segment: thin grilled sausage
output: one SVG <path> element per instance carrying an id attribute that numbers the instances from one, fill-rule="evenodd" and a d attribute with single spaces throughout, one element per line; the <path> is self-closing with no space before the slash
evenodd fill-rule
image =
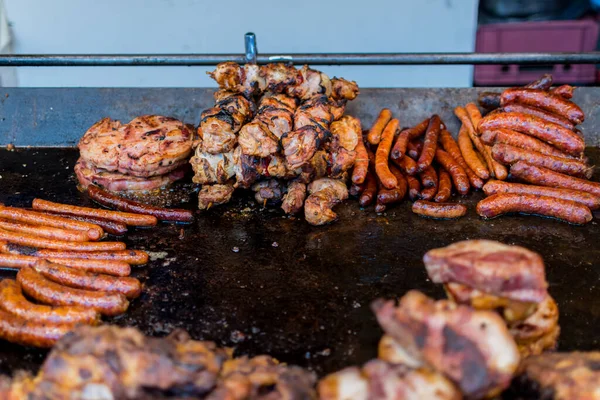
<path id="1" fill-rule="evenodd" d="M 407 183 L 406 179 L 402 173 L 398 168 L 391 166 L 390 169 L 396 178 L 398 182 L 397 188 L 391 189 L 384 189 L 380 190 L 377 196 L 377 203 L 387 205 L 398 202 L 402 201 L 406 194 L 407 190 Z"/>
<path id="2" fill-rule="evenodd" d="M 423 144 L 421 141 L 417 141 L 413 140 L 414 141 L 409 141 L 407 146 L 406 155 L 407 155 L 414 160 L 417 160 L 422 152 Z"/>
<path id="3" fill-rule="evenodd" d="M 441 219 L 452 219 L 461 217 L 465 215 L 467 210 L 467 207 L 461 204 L 455 203 L 436 203 L 428 201 L 420 200 L 413 203 L 412 209 L 413 213 L 430 218 Z"/>
<path id="4" fill-rule="evenodd" d="M 495 144 L 492 153 L 495 160 L 506 165 L 511 165 L 519 161 L 524 161 L 535 166 L 547 168 L 557 172 L 580 177 L 590 178 L 593 172 L 593 167 L 590 167 L 584 163 L 576 160 L 561 158 L 532 151 L 522 149 L 504 144 Z"/>
<path id="5" fill-rule="evenodd" d="M 480 132 L 484 132 L 501 128 L 513 130 L 530 135 L 551 144 L 558 149 L 572 155 L 577 156 L 581 155 L 585 147 L 583 139 L 574 132 L 563 127 L 534 116 L 521 113 L 498 113 L 500 114 L 489 115 L 482 119 L 480 126 Z"/>
<path id="6" fill-rule="evenodd" d="M 420 173 L 420 177 L 423 188 L 426 188 L 435 187 L 437 191 L 438 179 L 436 171 L 432 166 L 427 167 L 424 171 Z"/>
<path id="7" fill-rule="evenodd" d="M 66 287 L 49 280 L 32 268 L 23 268 L 17 274 L 17 280 L 26 294 L 34 299 L 47 304 L 58 306 L 79 306 L 92 309 L 104 315 L 111 316 L 122 314 L 127 310 L 129 303 L 124 295 L 117 293 L 111 293 L 78 289 Z"/>
<path id="8" fill-rule="evenodd" d="M 462 121 L 465 132 L 467 133 L 472 142 L 475 147 L 481 154 L 484 158 L 488 170 L 490 175 L 494 176 L 496 172 L 494 161 L 491 156 L 491 150 L 486 147 L 478 136 L 477 134 L 478 130 L 474 128 L 467 112 L 463 107 L 456 107 L 454 111 L 455 115 Z M 468 163 L 467 157 L 463 152 L 463 155 Z"/>
<path id="9" fill-rule="evenodd" d="M 496 194 L 525 194 L 549 197 L 573 201 L 584 205 L 591 210 L 595 210 L 600 208 L 600 197 L 595 196 L 587 192 L 576 190 L 523 184 L 506 182 L 494 180 L 490 180 L 484 185 L 483 190 L 487 197 Z"/>
<path id="10" fill-rule="evenodd" d="M 394 145 L 392 149 L 391 154 L 392 159 L 399 159 L 403 157 L 406 153 L 407 148 L 409 141 L 413 140 L 424 134 L 430 122 L 430 118 L 427 118 L 415 126 L 404 130 L 399 134 Z"/>
<path id="11" fill-rule="evenodd" d="M 552 113 L 537 107 L 525 105 L 517 103 L 509 103 L 502 107 L 503 112 L 513 112 L 522 113 L 535 116 L 540 118 L 546 121 L 554 123 L 559 125 L 567 129 L 572 130 L 574 129 L 574 125 L 567 119 L 561 116 Z"/>
<path id="12" fill-rule="evenodd" d="M 72 220 L 90 223 L 100 226 L 105 232 L 110 234 L 119 236 L 124 235 L 127 231 L 127 227 L 125 224 L 101 218 L 72 215 L 63 213 L 58 213 L 46 211 L 45 214 L 60 216 Z"/>
<path id="13" fill-rule="evenodd" d="M 57 324 L 40 322 L 33 320 L 27 320 L 8 313 L 4 311 L 0 311 L 0 338 L 10 342 L 28 346 L 47 348 L 52 347 L 57 341 L 71 330 L 73 326 L 66 324 Z"/>
<path id="14" fill-rule="evenodd" d="M 384 129 L 391 119 L 392 118 L 392 114 L 390 110 L 384 107 L 381 111 L 373 125 L 370 130 L 367 136 L 368 142 L 373 145 L 378 145 L 381 139 L 382 133 Z"/>
<path id="15" fill-rule="evenodd" d="M 470 185 L 467 175 L 463 168 L 459 165 L 457 161 L 452 158 L 448 153 L 441 149 L 437 149 L 436 154 L 436 160 L 451 176 L 455 186 L 458 192 L 462 195 L 464 195 L 468 193 Z"/>
<path id="16" fill-rule="evenodd" d="M 382 185 L 387 189 L 394 189 L 398 184 L 397 180 L 390 170 L 389 165 L 389 154 L 393 139 L 399 124 L 399 119 L 392 119 L 384 129 L 381 139 L 377 148 L 375 166 L 376 173 Z"/>
<path id="17" fill-rule="evenodd" d="M 368 171 L 367 176 L 365 180 L 366 185 L 364 190 L 359 198 L 359 203 L 361 207 L 366 207 L 372 204 L 376 197 L 377 193 L 377 183 L 376 178 L 371 171 Z"/>
<path id="18" fill-rule="evenodd" d="M 7 231 L 0 228 L 0 239 L 8 242 L 30 247 L 80 251 L 108 251 L 123 250 L 126 248 L 125 243 L 119 242 L 73 242 L 49 239 L 43 238 L 21 233 Z"/>
<path id="19" fill-rule="evenodd" d="M 562 85 L 555 88 L 551 89 L 551 92 L 560 96 L 566 99 L 571 99 L 573 96 L 574 91 L 574 87 L 570 85 Z"/>
<path id="20" fill-rule="evenodd" d="M 585 118 L 584 114 L 580 107 L 571 101 L 551 92 L 543 90 L 520 88 L 512 88 L 504 91 L 501 96 L 501 106 L 511 103 L 516 102 L 532 106 L 538 107 L 553 113 L 564 117 L 576 125 L 582 123 Z"/>
<path id="21" fill-rule="evenodd" d="M 465 105 L 465 109 L 467 112 L 472 125 L 475 130 L 475 134 L 479 137 L 478 127 L 480 122 L 482 118 L 481 112 L 480 111 L 474 103 L 469 103 Z"/>
<path id="22" fill-rule="evenodd" d="M 357 145 L 355 149 L 356 155 L 354 166 L 352 173 L 352 182 L 358 185 L 363 184 L 366 178 L 369 167 L 369 157 L 365 146 L 363 140 L 362 136 L 360 136 Z"/>
<path id="23" fill-rule="evenodd" d="M 473 149 L 473 144 L 467 132 L 467 129 L 464 124 L 463 124 L 459 132 L 458 137 L 458 145 L 460 149 L 462 155 L 467 165 L 479 178 L 485 180 L 489 179 L 490 175 L 486 164 L 480 160 L 474 148 Z"/>
<path id="24" fill-rule="evenodd" d="M 86 252 L 82 252 L 66 250 L 64 251 L 59 250 L 39 249 L 36 253 L 37 256 L 47 258 L 68 258 L 77 259 L 100 260 L 104 260 L 123 261 L 132 265 L 139 265 L 146 264 L 149 258 L 148 253 L 138 250 L 110 251 Z"/>
<path id="25" fill-rule="evenodd" d="M 406 175 L 406 178 L 408 186 L 408 195 L 410 200 L 414 201 L 418 199 L 420 197 L 421 193 L 421 186 L 420 182 L 416 177 L 408 175 Z"/>
<path id="26" fill-rule="evenodd" d="M 85 242 L 89 241 L 89 238 L 86 232 L 75 230 L 69 230 L 39 225 L 32 225 L 19 222 L 13 222 L 0 220 L 0 228 L 9 231 L 18 232 L 49 239 L 53 239 L 66 241 Z"/>
<path id="27" fill-rule="evenodd" d="M 152 206 L 117 196 L 110 193 L 94 185 L 88 186 L 88 194 L 91 199 L 100 204 L 106 207 L 115 209 L 124 212 L 153 216 L 162 221 L 168 221 L 184 223 L 190 223 L 194 221 L 194 215 L 191 210 L 181 209 L 172 209 Z M 147 224 L 151 224 L 149 219 Z M 127 221 L 123 219 L 121 222 Z"/>
<path id="28" fill-rule="evenodd" d="M 429 166 L 430 166 L 435 156 L 439 134 L 441 129 L 441 121 L 438 115 L 433 115 L 430 120 L 426 131 L 425 136 L 423 147 L 417 163 L 418 168 L 418 172 L 422 172 Z"/>
<path id="29" fill-rule="evenodd" d="M 528 135 L 508 129 L 494 129 L 484 132 L 480 137 L 485 144 L 492 146 L 501 143 L 540 153 L 559 157 L 577 159 L 574 156 L 567 154 L 540 140 Z"/>
<path id="30" fill-rule="evenodd" d="M 441 203 L 446 202 L 450 198 L 452 187 L 452 181 L 450 175 L 445 169 L 441 168 L 438 172 L 438 190 L 434 198 L 434 202 Z"/>
<path id="31" fill-rule="evenodd" d="M 463 168 L 468 178 L 471 185 L 472 186 L 480 190 L 483 187 L 484 183 L 467 164 L 463 157 L 459 147 L 457 143 L 451 135 L 447 130 L 442 130 L 440 133 L 440 142 L 443 148 L 453 159 L 457 161 L 459 165 Z"/>
<path id="32" fill-rule="evenodd" d="M 72 306 L 61 306 L 55 307 L 44 305 L 35 304 L 25 298 L 18 283 L 11 279 L 5 279 L 0 282 L 0 309 L 23 319 L 37 322 L 73 325 L 79 323 L 91 325 L 96 325 L 100 322 L 98 313 L 91 309 Z"/>
<path id="33" fill-rule="evenodd" d="M 396 160 L 392 159 L 393 163 L 397 165 L 401 170 L 405 174 L 413 176 L 416 175 L 418 169 L 417 164 L 413 159 L 405 155 L 405 156 L 401 158 Z"/>
<path id="34" fill-rule="evenodd" d="M 67 286 L 75 288 L 108 292 L 109 293 L 120 293 L 124 295 L 128 298 L 136 298 L 141 294 L 142 288 L 140 281 L 134 278 L 128 277 L 116 277 L 104 274 L 94 274 L 70 268 L 65 266 L 40 259 L 35 264 L 33 268 L 52 281 Z"/>
<path id="35" fill-rule="evenodd" d="M 12 207 L 7 207 L 0 205 L 0 218 L 9 220 L 41 225 L 65 229 L 80 230 L 86 232 L 90 240 L 98 240 L 103 236 L 104 232 L 100 226 L 84 222 L 75 221 L 62 217 L 52 215 L 48 215 L 44 213 Z"/>
<path id="36" fill-rule="evenodd" d="M 495 194 L 480 201 L 477 206 L 477 213 L 484 218 L 493 218 L 508 213 L 520 213 L 531 214 L 555 218 L 568 222 L 568 223 L 581 225 L 591 221 L 592 217 L 591 211 L 585 206 L 577 202 L 549 197 L 527 194 Z"/>
<path id="37" fill-rule="evenodd" d="M 600 197 L 600 183 L 585 180 L 556 172 L 546 168 L 538 167 L 522 161 L 519 161 L 511 166 L 510 173 L 515 177 L 525 181 L 536 185 L 584 191 Z"/>
<path id="38" fill-rule="evenodd" d="M 32 206 L 34 210 L 61 212 L 74 215 L 97 217 L 111 220 L 134 226 L 155 226 L 157 223 L 157 218 L 151 215 L 146 215 L 99 209 L 50 202 L 48 201 L 37 198 L 33 200 Z"/>

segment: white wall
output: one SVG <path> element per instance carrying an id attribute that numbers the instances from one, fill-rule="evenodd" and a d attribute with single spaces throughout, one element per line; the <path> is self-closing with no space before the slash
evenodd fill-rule
<path id="1" fill-rule="evenodd" d="M 9 20 L 12 26 L 15 52 L 23 54 L 48 53 L 243 53 L 243 33 L 250 31 L 257 33 L 259 51 L 267 53 L 304 52 L 439 52 L 474 51 L 477 0 L 374 0 L 364 1 L 322 0 L 280 1 L 268 0 L 55 0 L 4 0 Z M 19 86 L 165 86 L 214 86 L 204 72 L 209 68 L 193 67 L 106 67 L 37 68 L 19 68 L 17 72 Z M 470 86 L 472 81 L 472 66 L 378 66 L 322 67 L 328 73 L 356 80 L 362 87 Z"/>

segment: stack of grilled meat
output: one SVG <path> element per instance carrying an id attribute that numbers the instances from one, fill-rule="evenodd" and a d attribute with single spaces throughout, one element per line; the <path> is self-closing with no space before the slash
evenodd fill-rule
<path id="1" fill-rule="evenodd" d="M 80 158 L 75 167 L 75 172 L 81 185 L 86 188 L 91 184 L 97 185 L 114 192 L 143 192 L 163 188 L 183 177 L 187 168 L 188 158 L 192 151 L 193 131 L 183 123 L 173 118 L 154 115 L 146 115 L 134 119 L 126 124 L 107 118 L 102 119 L 91 127 L 79 142 Z"/>
<path id="2" fill-rule="evenodd" d="M 288 214 L 298 213 L 305 206 L 305 218 L 312 224 L 318 225 L 334 221 L 336 216 L 331 207 L 348 197 L 345 179 L 356 158 L 355 148 L 361 134 L 360 120 L 344 114 L 347 101 L 355 99 L 359 92 L 356 84 L 340 78 L 331 79 L 325 74 L 305 66 L 301 70 L 285 64 L 271 64 L 260 66 L 253 64 L 239 65 L 233 62 L 221 63 L 210 75 L 219 84 L 220 90 L 215 93 L 215 106 L 202 112 L 198 134 L 200 138 L 191 162 L 195 174 L 192 181 L 202 185 L 199 195 L 199 209 L 205 209 L 228 202 L 236 188 L 252 189 L 258 202 L 263 205 L 282 203 L 281 207 Z"/>

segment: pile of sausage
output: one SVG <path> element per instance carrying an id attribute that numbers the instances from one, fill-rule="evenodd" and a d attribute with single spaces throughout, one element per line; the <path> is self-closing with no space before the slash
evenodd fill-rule
<path id="1" fill-rule="evenodd" d="M 592 220 L 591 210 L 600 208 L 600 183 L 590 181 L 593 171 L 583 153 L 585 148 L 584 138 L 575 126 L 584 121 L 584 112 L 572 101 L 573 87 L 566 85 L 551 89 L 551 76 L 545 77 L 523 88 L 509 88 L 494 98 L 492 94 L 484 94 L 480 99 L 481 104 L 488 107 L 499 106 L 482 118 L 468 111 L 478 108 L 473 104 L 467 105 L 466 110 L 458 106 L 455 113 L 463 123 L 460 134 L 469 136 L 483 157 L 472 156 L 472 146 L 461 147 L 465 160 L 471 160 L 473 171 L 481 171 L 480 177 L 485 180 L 487 175 L 492 179 L 482 188 L 488 197 L 477 205 L 477 213 L 484 218 L 492 218 L 507 213 L 520 213 L 540 215 L 555 218 L 574 224 L 585 224 Z M 510 171 L 510 178 L 524 183 L 502 182 L 507 176 Z"/>
<path id="2" fill-rule="evenodd" d="M 448 203 L 454 186 L 459 194 L 466 195 L 472 185 L 479 188 L 483 186 L 483 182 L 473 174 L 467 175 L 466 166 L 457 143 L 446 129 L 439 116 L 435 115 L 410 128 L 399 130 L 399 120 L 392 117 L 391 110 L 383 109 L 366 137 L 367 143 L 361 140 L 357 148 L 357 156 L 353 172 L 351 194 L 359 196 L 360 206 L 365 207 L 375 203 L 375 212 L 383 212 L 389 205 L 400 202 L 407 196 L 413 202 L 412 211 L 419 215 L 434 218 L 457 218 L 465 215 L 467 209 L 463 204 Z"/>

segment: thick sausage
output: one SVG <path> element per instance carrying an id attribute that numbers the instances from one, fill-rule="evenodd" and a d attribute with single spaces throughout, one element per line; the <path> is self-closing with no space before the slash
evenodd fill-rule
<path id="1" fill-rule="evenodd" d="M 584 224 L 592 220 L 592 215 L 590 210 L 585 206 L 577 202 L 549 197 L 527 194 L 495 194 L 480 201 L 477 206 L 477 213 L 484 218 L 493 218 L 508 213 L 521 213 L 538 215 L 556 218 L 574 224 Z"/>
<path id="2" fill-rule="evenodd" d="M 567 129 L 572 130 L 574 129 L 574 125 L 567 119 L 563 117 L 544 110 L 540 108 L 535 107 L 517 103 L 510 103 L 502 107 L 503 112 L 513 112 L 522 113 L 535 116 L 547 121 L 557 124 Z"/>
<path id="3" fill-rule="evenodd" d="M 553 78 L 551 74 L 543 74 L 539 79 L 528 84 L 524 86 L 527 88 L 532 89 L 547 90 L 551 87 L 553 82 Z"/>
<path id="4" fill-rule="evenodd" d="M 451 178 L 449 173 L 444 169 L 440 168 L 438 172 L 438 190 L 434 198 L 434 201 L 440 203 L 446 202 L 451 196 L 452 184 Z"/>
<path id="5" fill-rule="evenodd" d="M 100 322 L 98 313 L 92 309 L 70 306 L 60 306 L 56 307 L 34 304 L 25 298 L 18 283 L 11 279 L 5 279 L 0 282 L 0 309 L 23 319 L 46 323 L 65 324 L 73 325 L 79 323 L 95 325 Z"/>
<path id="6" fill-rule="evenodd" d="M 478 102 L 484 109 L 488 110 L 492 110 L 500 107 L 500 99 L 501 93 L 493 92 L 481 92 L 478 96 Z M 549 74 L 544 74 L 541 78 L 526 85 L 525 88 L 538 89 L 548 90 L 552 84 L 552 76 Z M 572 90 L 571 93 L 571 97 L 568 97 L 562 94 L 569 91 L 561 87 L 554 89 L 555 90 L 562 88 L 557 94 L 561 94 L 566 98 L 572 98 Z M 562 86 L 568 86 L 567 84 Z"/>
<path id="7" fill-rule="evenodd" d="M 17 274 L 17 280 L 21 285 L 22 289 L 26 294 L 34 299 L 47 304 L 59 306 L 79 306 L 92 309 L 104 315 L 111 316 L 122 314 L 127 310 L 129 303 L 124 295 L 117 293 L 111 293 L 70 288 L 51 281 L 38 272 L 31 268 L 23 268 Z"/>
<path id="8" fill-rule="evenodd" d="M 439 134 L 441 129 L 441 121 L 438 115 L 433 115 L 430 120 L 426 131 L 424 141 L 423 148 L 419 157 L 417 164 L 418 172 L 422 172 L 429 166 L 430 166 L 435 156 Z"/>
<path id="9" fill-rule="evenodd" d="M 72 251 L 66 250 L 67 251 L 44 249 L 39 249 L 35 255 L 40 257 L 49 258 L 68 258 L 77 259 L 100 260 L 104 260 L 123 261 L 132 265 L 141 265 L 147 263 L 149 258 L 147 253 L 143 251 L 137 250 L 111 251 L 85 252 Z"/>
<path id="10" fill-rule="evenodd" d="M 563 174 L 544 168 L 535 166 L 525 162 L 519 161 L 511 166 L 510 173 L 515 177 L 530 183 L 537 185 L 559 188 L 569 189 L 582 191 L 590 193 L 600 198 L 600 183 L 588 181 Z"/>
<path id="11" fill-rule="evenodd" d="M 500 93 L 494 92 L 486 92 L 488 91 L 479 93 L 478 98 L 478 102 L 480 106 L 487 110 L 492 110 L 497 109 L 500 105 Z"/>
<path id="12" fill-rule="evenodd" d="M 524 133 L 537 138 L 551 144 L 558 149 L 575 156 L 579 156 L 583 152 L 585 147 L 583 139 L 574 132 L 556 124 L 544 120 L 538 117 L 521 113 L 498 113 L 500 114 L 489 115 L 482 119 L 480 126 L 480 132 L 484 132 L 501 128 L 513 130 Z"/>
<path id="13" fill-rule="evenodd" d="M 392 118 L 392 114 L 390 110 L 384 107 L 381 111 L 378 117 L 371 128 L 367 136 L 368 142 L 373 145 L 378 145 L 381 139 L 382 133 L 384 129 L 391 119 Z"/>
<path id="14" fill-rule="evenodd" d="M 98 240 L 103 236 L 104 232 L 100 226 L 84 222 L 75 221 L 62 217 L 56 216 L 34 211 L 11 207 L 7 207 L 0 205 L 0 218 L 9 220 L 41 225 L 64 229 L 80 230 L 86 232 L 90 240 Z"/>
<path id="15" fill-rule="evenodd" d="M 47 211 L 43 213 L 52 215 L 59 216 L 72 220 L 90 223 L 100 226 L 105 232 L 111 234 L 120 236 L 127 233 L 127 227 L 125 224 L 101 218 L 72 215 L 61 213 L 56 213 Z"/>
<path id="16" fill-rule="evenodd" d="M 157 223 L 157 218 L 153 216 L 100 209 L 91 208 L 57 203 L 35 198 L 33 201 L 32 206 L 34 210 L 46 211 L 63 212 L 68 214 L 77 215 L 97 217 L 103 218 L 123 223 L 134 226 L 155 226 Z"/>
<path id="17" fill-rule="evenodd" d="M 404 130 L 399 134 L 397 139 L 392 149 L 391 154 L 392 159 L 399 159 L 403 157 L 406 153 L 408 142 L 415 139 L 420 136 L 424 134 L 430 122 L 430 118 L 427 118 L 417 125 L 413 127 Z"/>
<path id="18" fill-rule="evenodd" d="M 368 171 L 367 176 L 365 180 L 365 188 L 359 198 L 359 203 L 361 207 L 366 207 L 372 204 L 376 197 L 377 193 L 377 182 L 376 178 L 371 171 Z"/>
<path id="19" fill-rule="evenodd" d="M 472 186 L 480 190 L 483 187 L 484 183 L 467 164 L 464 159 L 462 155 L 459 147 L 457 143 L 451 135 L 447 130 L 442 130 L 440 133 L 440 142 L 443 148 L 451 157 L 457 161 L 460 166 L 464 169 L 467 176 L 471 185 Z"/>
<path id="20" fill-rule="evenodd" d="M 392 159 L 393 163 L 397 165 L 402 171 L 404 173 L 412 176 L 416 174 L 418 169 L 417 164 L 414 160 L 406 155 L 399 159 Z"/>
<path id="21" fill-rule="evenodd" d="M 491 180 L 486 183 L 483 188 L 484 193 L 488 196 L 496 194 L 505 194 L 509 193 L 516 194 L 526 194 L 550 197 L 573 201 L 584 205 L 591 210 L 595 210 L 600 208 L 600 197 L 597 197 L 587 192 L 576 190 L 523 184 Z"/>
<path id="22" fill-rule="evenodd" d="M 27 320 L 8 313 L 4 311 L 0 311 L 0 338 L 10 342 L 28 346 L 47 348 L 51 347 L 63 336 L 71 330 L 73 326 L 68 324 L 59 324 L 40 322 L 31 320 Z"/>
<path id="23" fill-rule="evenodd" d="M 557 172 L 580 177 L 590 178 L 593 172 L 593 167 L 590 167 L 584 163 L 576 160 L 561 158 L 532 151 L 522 149 L 504 144 L 495 144 L 492 153 L 495 160 L 506 165 L 511 165 L 519 161 L 524 161 L 536 166 L 550 169 Z"/>
<path id="24" fill-rule="evenodd" d="M 396 178 L 398 182 L 397 188 L 391 189 L 384 189 L 380 190 L 377 196 L 377 203 L 386 205 L 402 201 L 406 194 L 407 190 L 407 183 L 406 179 L 402 173 L 398 168 L 391 166 L 390 169 Z"/>
<path id="25" fill-rule="evenodd" d="M 106 207 L 115 209 L 124 212 L 153 216 L 162 221 L 169 221 L 185 223 L 190 223 L 194 221 L 194 215 L 191 210 L 181 209 L 170 209 L 148 205 L 114 195 L 94 185 L 88 186 L 88 194 L 92 200 Z M 125 220 L 121 220 L 120 222 L 125 222 Z"/>
<path id="26" fill-rule="evenodd" d="M 128 277 L 116 277 L 104 274 L 93 274 L 50 262 L 40 259 L 35 264 L 33 268 L 49 279 L 57 283 L 74 288 L 101 291 L 112 293 L 120 293 L 124 295 L 128 298 L 137 298 L 141 293 L 142 287 L 140 281 L 134 278 Z"/>
<path id="27" fill-rule="evenodd" d="M 394 189 L 398 184 L 397 180 L 390 170 L 389 165 L 389 156 L 390 148 L 399 124 L 399 119 L 392 119 L 387 125 L 384 130 L 376 152 L 375 171 L 382 185 L 387 189 Z"/>
<path id="28" fill-rule="evenodd" d="M 468 133 L 465 125 L 463 124 L 459 132 L 458 137 L 458 145 L 462 155 L 467 165 L 480 179 L 485 180 L 489 179 L 490 175 L 486 164 L 480 160 L 474 148 L 473 149 L 473 144 Z"/>
<path id="29" fill-rule="evenodd" d="M 419 157 L 422 151 L 423 146 L 423 142 L 419 141 L 416 141 L 412 140 L 414 141 L 409 141 L 407 146 L 406 155 L 415 160 L 417 160 Z"/>
<path id="30" fill-rule="evenodd" d="M 542 90 L 522 88 L 512 88 L 504 91 L 501 96 L 501 106 L 511 103 L 516 102 L 532 106 L 538 107 L 564 117 L 576 125 L 582 123 L 585 118 L 584 114 L 580 107 L 571 101 L 551 92 Z"/>
<path id="31" fill-rule="evenodd" d="M 73 242 L 49 239 L 43 238 L 21 233 L 7 231 L 0 228 L 0 240 L 18 244 L 25 246 L 42 248 L 68 250 L 81 251 L 108 251 L 123 250 L 126 248 L 125 243 L 119 242 Z"/>
<path id="32" fill-rule="evenodd" d="M 432 166 L 427 167 L 424 171 L 420 173 L 420 177 L 423 188 L 427 188 L 434 187 L 437 189 L 438 181 L 438 179 L 436 171 Z"/>
<path id="33" fill-rule="evenodd" d="M 466 214 L 467 207 L 461 204 L 455 203 L 436 203 L 428 201 L 420 200 L 413 203 L 412 210 L 414 213 L 422 216 L 439 219 L 450 219 L 462 217 Z"/>
<path id="34" fill-rule="evenodd" d="M 13 222 L 0 220 L 0 228 L 8 231 L 19 232 L 49 239 L 53 239 L 67 241 L 85 242 L 90 240 L 87 234 L 85 231 L 69 230 L 39 225 L 31 225 L 19 222 Z"/>
<path id="35" fill-rule="evenodd" d="M 356 156 L 352 173 L 352 182 L 357 185 L 363 184 L 367 175 L 369 168 L 369 157 L 361 135 L 359 135 L 359 139 L 356 148 L 355 147 Z"/>
<path id="36" fill-rule="evenodd" d="M 493 130 L 486 131 L 481 135 L 481 139 L 485 144 L 493 146 L 495 144 L 501 143 L 544 154 L 565 158 L 577 158 L 567 154 L 540 140 L 528 135 L 508 129 L 491 129 Z"/>
<path id="37" fill-rule="evenodd" d="M 408 186 L 408 195 L 410 200 L 414 201 L 418 199 L 420 197 L 421 193 L 421 186 L 420 182 L 416 177 L 408 175 L 406 175 L 406 178 Z"/>
<path id="38" fill-rule="evenodd" d="M 455 115 L 462 121 L 465 132 L 467 133 L 472 142 L 475 147 L 481 154 L 484 158 L 486 164 L 489 171 L 490 175 L 494 176 L 496 171 L 494 161 L 491 156 L 491 150 L 486 147 L 478 136 L 477 134 L 478 130 L 473 126 L 470 118 L 466 110 L 462 107 L 456 107 L 454 111 Z M 467 157 L 463 152 L 463 156 L 467 159 Z"/>
<path id="39" fill-rule="evenodd" d="M 436 150 L 436 160 L 451 176 L 455 186 L 460 194 L 464 195 L 468 193 L 470 185 L 467 175 L 463 168 L 459 165 L 457 161 L 452 158 L 448 153 L 441 149 Z"/>
<path id="40" fill-rule="evenodd" d="M 566 99 L 571 99 L 573 96 L 574 91 L 574 87 L 570 85 L 562 85 L 555 88 L 551 89 L 551 92 L 560 96 Z"/>

